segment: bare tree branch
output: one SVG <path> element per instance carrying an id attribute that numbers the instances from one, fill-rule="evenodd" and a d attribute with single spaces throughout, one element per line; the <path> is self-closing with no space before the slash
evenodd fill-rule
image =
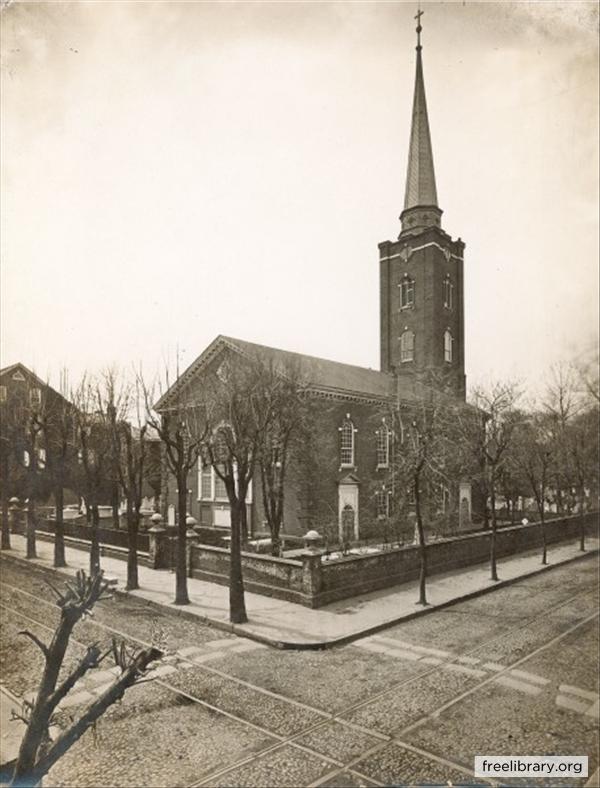
<path id="1" fill-rule="evenodd" d="M 25 636 L 32 640 L 40 649 L 44 655 L 47 661 L 49 655 L 49 651 L 47 645 L 42 642 L 38 637 L 28 630 L 21 630 L 16 634 Z"/>

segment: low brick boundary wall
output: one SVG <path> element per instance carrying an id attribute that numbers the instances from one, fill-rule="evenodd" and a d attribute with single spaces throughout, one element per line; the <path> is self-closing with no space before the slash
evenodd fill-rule
<path id="1" fill-rule="evenodd" d="M 297 560 L 276 558 L 266 555 L 242 553 L 242 564 L 245 588 L 250 591 L 317 608 L 332 602 L 404 583 L 416 579 L 420 570 L 419 548 L 413 545 L 375 554 L 345 556 L 327 561 L 308 552 Z M 427 545 L 428 574 L 433 575 L 486 562 L 489 558 L 490 531 L 486 530 L 442 539 Z M 229 550 L 203 545 L 194 545 L 190 550 L 189 576 L 226 585 L 229 581 Z M 539 547 L 541 552 L 541 523 L 502 527 L 496 532 L 497 559 Z M 577 540 L 580 532 L 580 516 L 575 516 L 546 521 L 546 538 L 548 544 Z M 584 515 L 586 534 L 598 534 L 598 512 Z"/>
<path id="2" fill-rule="evenodd" d="M 245 589 L 249 591 L 298 603 L 311 607 L 311 595 L 303 582 L 303 560 L 279 558 L 261 554 L 249 553 L 242 553 L 242 569 Z M 229 586 L 230 553 L 228 549 L 201 544 L 191 547 L 189 571 L 192 577 Z"/>

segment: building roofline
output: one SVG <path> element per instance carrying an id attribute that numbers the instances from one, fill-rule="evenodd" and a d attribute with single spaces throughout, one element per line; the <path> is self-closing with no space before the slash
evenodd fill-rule
<path id="1" fill-rule="evenodd" d="M 27 367 L 21 362 L 17 362 L 1 369 L 0 370 L 0 377 L 15 371 L 15 370 L 19 369 L 34 379 L 40 387 L 51 390 L 54 394 L 70 404 L 70 400 L 52 386 L 46 381 L 42 380 L 38 375 Z"/>
<path id="2" fill-rule="evenodd" d="M 246 358 L 250 358 L 248 350 L 255 348 L 257 352 L 264 351 L 273 351 L 296 357 L 298 361 L 305 360 L 333 365 L 341 369 L 372 373 L 379 376 L 385 376 L 392 380 L 394 376 L 390 373 L 350 364 L 320 357 L 251 342 L 219 334 L 207 347 L 186 369 L 172 385 L 159 399 L 154 407 L 157 411 L 165 406 L 177 390 L 181 390 L 194 374 L 222 349 L 227 348 Z M 394 398 L 393 391 L 388 395 L 372 392 L 338 387 L 309 381 L 306 387 L 308 391 L 334 396 L 349 397 L 385 402 Z"/>

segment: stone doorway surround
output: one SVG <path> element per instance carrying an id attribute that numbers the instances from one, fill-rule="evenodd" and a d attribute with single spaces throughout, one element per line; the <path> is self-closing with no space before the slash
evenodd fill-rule
<path id="1" fill-rule="evenodd" d="M 459 529 L 466 529 L 470 527 L 472 523 L 472 494 L 471 483 L 463 481 L 459 485 Z"/>
<path id="2" fill-rule="evenodd" d="M 340 539 L 342 540 L 344 535 L 343 532 L 344 523 L 348 522 L 351 512 L 354 516 L 353 523 L 353 539 L 359 540 L 359 479 L 353 474 L 346 474 L 338 483 L 338 522 Z"/>

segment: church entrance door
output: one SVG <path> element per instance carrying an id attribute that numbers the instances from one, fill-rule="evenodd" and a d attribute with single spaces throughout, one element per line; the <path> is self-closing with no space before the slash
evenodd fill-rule
<path id="1" fill-rule="evenodd" d="M 353 483 L 341 483 L 339 486 L 339 533 L 340 541 L 357 540 L 359 536 L 358 507 L 358 485 Z"/>

